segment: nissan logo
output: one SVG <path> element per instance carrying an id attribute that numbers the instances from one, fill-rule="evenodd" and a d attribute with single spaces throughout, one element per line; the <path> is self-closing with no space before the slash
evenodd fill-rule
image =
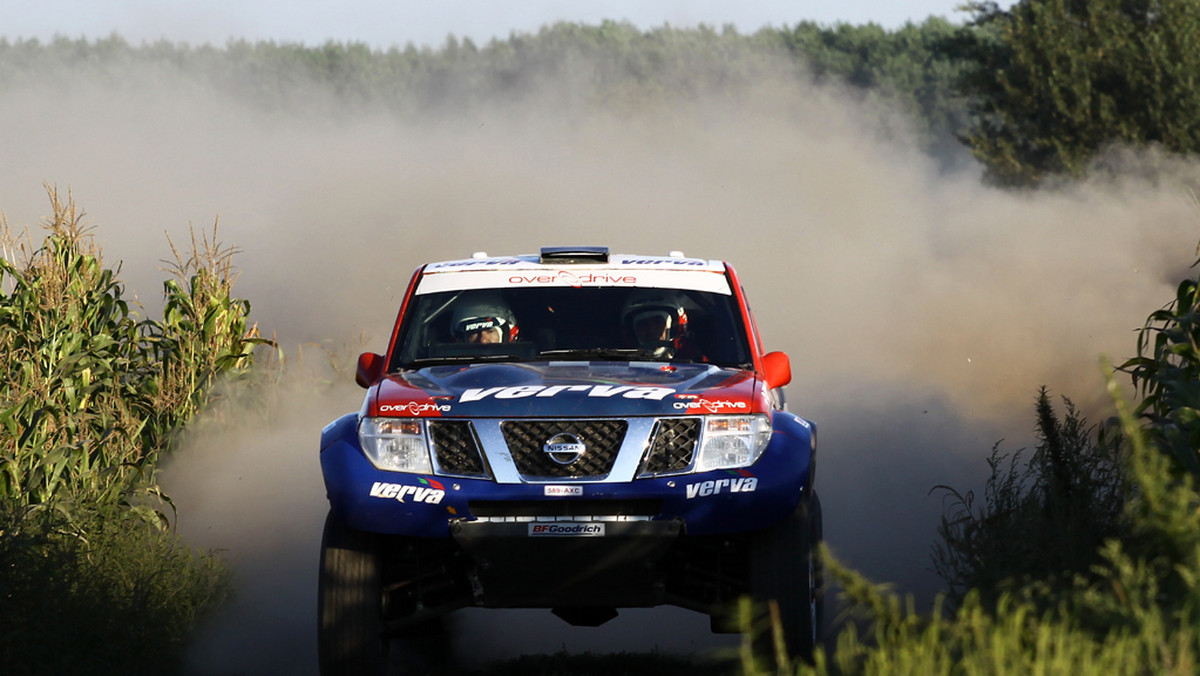
<path id="1" fill-rule="evenodd" d="M 560 433 L 547 440 L 543 447 L 543 451 L 555 462 L 562 465 L 570 465 L 586 452 L 586 446 L 577 435 L 566 433 Z"/>

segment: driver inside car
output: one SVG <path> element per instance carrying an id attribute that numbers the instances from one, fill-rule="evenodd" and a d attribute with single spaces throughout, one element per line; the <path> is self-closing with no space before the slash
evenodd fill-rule
<path id="1" fill-rule="evenodd" d="M 503 302 L 493 298 L 466 299 L 455 307 L 451 318 L 451 331 L 455 342 L 470 344 L 493 344 L 511 342 L 517 339 L 518 329 L 516 321 L 510 310 Z"/>
<path id="2" fill-rule="evenodd" d="M 681 300 L 673 294 L 637 294 L 627 301 L 623 310 L 623 325 L 634 341 L 636 346 L 649 352 L 656 358 L 672 358 L 676 357 L 695 358 L 687 345 L 688 331 L 688 316 Z"/>
<path id="3" fill-rule="evenodd" d="M 655 345 L 665 343 L 670 340 L 670 330 L 674 322 L 670 314 L 660 311 L 652 311 L 642 313 L 632 319 L 633 328 L 637 343 L 641 345 Z"/>

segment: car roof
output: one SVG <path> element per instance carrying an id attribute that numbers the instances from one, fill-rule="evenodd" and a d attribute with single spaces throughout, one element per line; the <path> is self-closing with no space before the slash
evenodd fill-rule
<path id="1" fill-rule="evenodd" d="M 479 254 L 467 259 L 428 263 L 422 270 L 422 279 L 417 294 L 466 289 L 547 286 L 615 286 L 686 289 L 731 294 L 724 261 L 684 257 L 679 251 L 663 256 L 611 254 L 604 247 L 556 247 L 543 249 L 541 253 L 496 257 Z"/>
<path id="2" fill-rule="evenodd" d="M 528 254 L 494 257 L 482 252 L 476 253 L 470 258 L 429 263 L 425 269 L 433 271 L 450 268 L 459 269 L 494 269 L 498 267 L 506 267 L 530 269 L 557 267 L 565 265 L 620 269 L 704 269 L 724 271 L 725 265 L 722 261 L 687 257 L 677 251 L 665 255 L 609 254 L 605 247 L 545 247 L 540 254 Z"/>

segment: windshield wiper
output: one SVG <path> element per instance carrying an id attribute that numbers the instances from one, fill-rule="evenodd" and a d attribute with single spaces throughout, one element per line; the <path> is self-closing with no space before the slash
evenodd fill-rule
<path id="1" fill-rule="evenodd" d="M 417 367 L 445 363 L 493 362 L 515 362 L 524 361 L 524 357 L 508 354 L 489 354 L 461 354 L 416 358 L 405 364 L 406 367 Z"/>
<path id="2" fill-rule="evenodd" d="M 640 359 L 657 360 L 651 351 L 635 348 L 587 348 L 585 349 L 559 349 L 543 350 L 538 353 L 539 358 L 549 357 L 553 358 L 570 357 L 585 359 L 617 360 L 622 361 Z"/>

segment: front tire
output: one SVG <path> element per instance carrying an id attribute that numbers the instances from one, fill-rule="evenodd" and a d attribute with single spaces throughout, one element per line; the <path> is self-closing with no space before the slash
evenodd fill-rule
<path id="1" fill-rule="evenodd" d="M 779 629 L 783 635 L 783 644 L 789 655 L 809 662 L 820 637 L 824 606 L 822 597 L 823 575 L 817 548 L 823 534 L 822 516 L 819 499 L 815 492 L 801 502 L 795 511 L 784 521 L 755 535 L 751 548 L 750 587 L 755 604 L 755 641 L 760 655 L 771 656 L 776 654 L 774 635 L 776 628 L 772 622 L 769 608 L 772 601 L 778 606 Z"/>
<path id="2" fill-rule="evenodd" d="M 318 657 L 321 676 L 372 676 L 381 672 L 385 656 L 382 620 L 383 601 L 382 564 L 379 536 L 349 528 L 332 511 L 327 517 L 323 533 L 318 586 Z"/>

